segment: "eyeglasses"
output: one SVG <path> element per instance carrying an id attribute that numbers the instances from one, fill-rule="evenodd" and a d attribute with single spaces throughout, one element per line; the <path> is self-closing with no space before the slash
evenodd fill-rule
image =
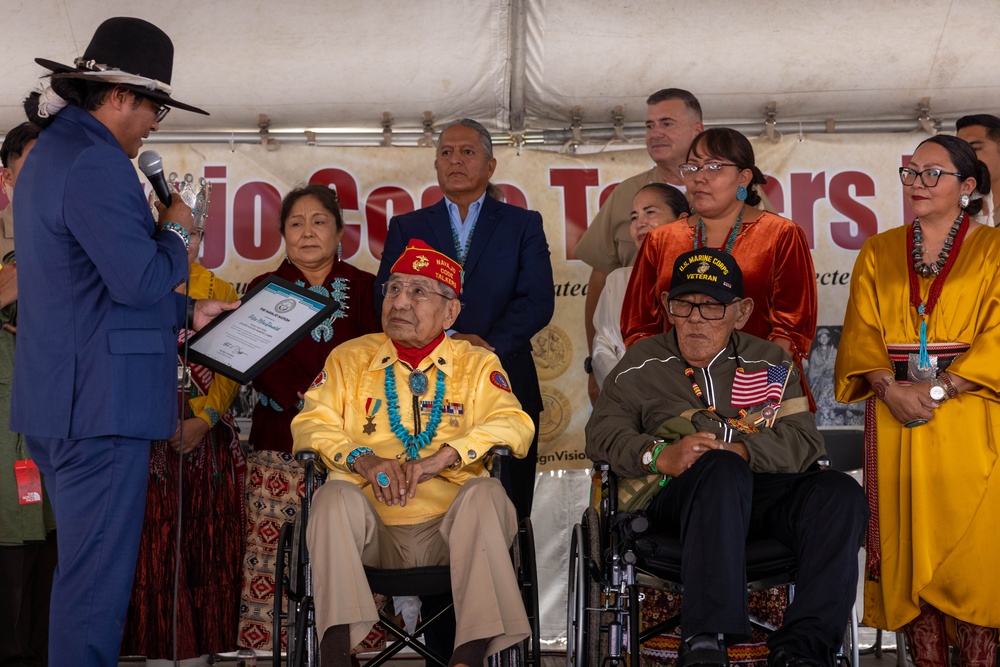
<path id="1" fill-rule="evenodd" d="M 411 301 L 420 302 L 427 301 L 432 294 L 451 301 L 453 298 L 430 289 L 420 284 L 404 281 L 391 281 L 383 284 L 381 289 L 383 296 L 390 300 L 394 300 L 398 297 L 405 291 L 408 297 Z"/>
<path id="2" fill-rule="evenodd" d="M 148 97 L 137 93 L 136 96 L 142 99 L 148 100 L 155 108 L 155 120 L 158 124 L 162 122 L 171 110 L 171 108 Z"/>
<path id="3" fill-rule="evenodd" d="M 727 166 L 738 167 L 736 164 L 713 161 L 704 164 L 700 166 L 688 163 L 680 165 L 679 169 L 680 175 L 683 180 L 692 180 L 700 170 L 706 179 L 712 179 L 719 175 L 722 168 Z"/>
<path id="4" fill-rule="evenodd" d="M 157 123 L 158 124 L 162 122 L 168 114 L 170 112 L 171 108 L 163 104 L 159 104 L 157 109 L 155 118 Z"/>
<path id="5" fill-rule="evenodd" d="M 676 299 L 668 300 L 668 310 L 671 315 L 683 318 L 689 318 L 695 308 L 697 308 L 700 316 L 706 320 L 719 320 L 724 319 L 728 306 L 735 302 L 725 304 L 716 302 L 694 303 L 684 300 Z"/>
<path id="6" fill-rule="evenodd" d="M 934 187 L 938 184 L 939 180 L 942 175 L 950 175 L 963 178 L 962 174 L 953 172 L 946 172 L 939 168 L 929 168 L 918 172 L 912 169 L 905 167 L 899 167 L 899 173 L 900 179 L 903 185 L 910 186 L 914 184 L 918 175 L 924 186 L 929 188 Z"/>

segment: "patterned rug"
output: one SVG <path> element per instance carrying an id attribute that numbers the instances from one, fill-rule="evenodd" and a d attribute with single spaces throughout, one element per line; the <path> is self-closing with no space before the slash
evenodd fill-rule
<path id="1" fill-rule="evenodd" d="M 271 451 L 257 451 L 248 455 L 246 488 L 247 500 L 247 523 L 246 544 L 243 562 L 242 589 L 238 635 L 238 646 L 267 651 L 273 650 L 272 626 L 273 618 L 274 572 L 279 535 L 283 522 L 295 520 L 304 490 L 303 470 L 290 454 Z M 283 630 L 279 646 L 285 650 L 285 634 Z"/>
<path id="2" fill-rule="evenodd" d="M 780 627 L 785 609 L 788 605 L 788 586 L 782 586 L 749 594 L 750 613 L 756 619 L 771 627 Z M 643 667 L 654 665 L 676 665 L 680 640 L 678 627 L 642 644 L 640 662 Z M 642 627 L 648 627 L 679 613 L 682 596 L 649 589 L 641 589 L 645 596 L 642 607 Z M 745 667 L 766 667 L 768 651 L 765 644 L 767 633 L 754 624 L 751 642 L 728 646 L 730 664 Z"/>
<path id="3" fill-rule="evenodd" d="M 248 455 L 246 484 L 247 506 L 247 524 L 246 545 L 243 560 L 242 588 L 237 645 L 260 651 L 273 651 L 273 635 L 274 577 L 277 547 L 281 528 L 286 521 L 295 521 L 304 492 L 304 475 L 301 467 L 290 454 L 271 451 L 258 451 Z M 383 649 L 386 635 L 381 626 L 376 625 L 358 648 L 364 651 Z M 280 640 L 280 651 L 287 651 L 286 633 L 282 628 Z M 283 610 L 287 611 L 287 599 L 282 604 Z"/>

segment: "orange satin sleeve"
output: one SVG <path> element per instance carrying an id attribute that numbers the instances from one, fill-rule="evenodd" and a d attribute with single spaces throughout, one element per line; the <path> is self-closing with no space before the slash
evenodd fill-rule
<path id="1" fill-rule="evenodd" d="M 650 231 L 639 248 L 623 301 L 621 313 L 622 336 L 627 348 L 640 339 L 663 332 L 669 327 L 660 297 L 661 293 L 669 289 L 672 267 L 677 255 L 684 250 L 692 247 L 693 237 L 686 232 L 691 227 L 682 219 Z"/>

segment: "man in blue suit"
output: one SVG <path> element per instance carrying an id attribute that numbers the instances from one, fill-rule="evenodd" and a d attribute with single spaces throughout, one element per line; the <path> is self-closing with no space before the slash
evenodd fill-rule
<path id="1" fill-rule="evenodd" d="M 71 66 L 40 59 L 35 61 L 53 71 L 49 88 L 31 94 L 24 103 L 29 119 L 44 129 L 19 176 L 14 205 L 18 213 L 19 333 L 15 359 L 11 428 L 25 435 L 29 451 L 43 474 L 56 519 L 58 559 L 51 604 L 50 665 L 116 666 L 143 522 L 151 440 L 168 438 L 177 429 L 177 340 L 188 315 L 196 329 L 228 307 L 217 301 L 191 301 L 173 289 L 188 278 L 187 248 L 193 217 L 178 195 L 169 208 L 159 204 L 159 225 L 154 220 L 132 162 L 146 136 L 156 130 L 171 106 L 206 113 L 170 98 L 173 43 L 159 28 L 137 18 L 111 18 L 99 26 L 84 55 Z"/>
<path id="2" fill-rule="evenodd" d="M 496 166 L 490 134 L 480 123 L 464 118 L 447 126 L 440 134 L 434 164 L 444 198 L 435 205 L 391 219 L 377 277 L 379 285 L 387 280 L 392 266 L 411 238 L 420 238 L 463 266 L 463 309 L 449 334 L 495 351 L 508 375 L 513 392 L 535 424 L 535 435 L 527 458 L 511 461 L 510 478 L 503 481 L 520 516 L 530 516 L 535 476 L 539 419 L 543 407 L 531 349 L 531 337 L 548 324 L 554 311 L 554 288 L 549 251 L 540 214 L 500 202 L 491 194 L 499 191 L 489 182 Z M 376 290 L 376 305 L 381 313 L 381 291 Z"/>

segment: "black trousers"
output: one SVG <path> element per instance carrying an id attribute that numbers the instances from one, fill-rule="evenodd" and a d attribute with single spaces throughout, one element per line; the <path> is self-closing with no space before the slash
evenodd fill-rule
<path id="1" fill-rule="evenodd" d="M 53 575 L 56 564 L 56 536 L 53 530 L 44 542 L 34 542 L 19 546 L 0 547 L 0 666 L 43 667 L 47 664 L 50 598 Z"/>
<path id="2" fill-rule="evenodd" d="M 842 643 L 855 598 L 858 578 L 858 556 L 868 519 L 868 510 L 861 486 L 847 474 L 817 469 L 795 474 L 752 473 L 744 459 L 731 452 L 716 449 L 703 455 L 690 469 L 671 481 L 652 501 L 648 511 L 653 526 L 659 530 L 678 531 L 682 545 L 682 577 L 685 590 L 682 601 L 682 637 L 705 632 L 725 634 L 730 643 L 750 636 L 748 600 L 745 577 L 745 547 L 747 536 L 771 536 L 794 550 L 798 564 L 794 600 L 785 612 L 783 625 L 766 640 L 770 651 L 781 648 L 794 655 L 830 665 L 835 651 Z"/>

